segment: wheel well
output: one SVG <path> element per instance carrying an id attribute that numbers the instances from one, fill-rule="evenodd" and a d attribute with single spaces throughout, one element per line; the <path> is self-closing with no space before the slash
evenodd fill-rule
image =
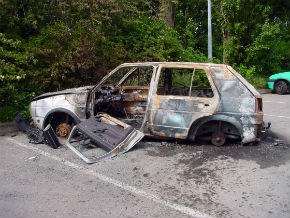
<path id="1" fill-rule="evenodd" d="M 199 125 L 195 131 L 191 131 L 191 134 L 195 134 L 190 136 L 192 138 L 190 139 L 195 139 L 196 137 L 203 136 L 211 135 L 213 133 L 218 131 L 220 122 L 221 122 L 221 129 L 224 134 L 225 134 L 226 138 L 240 139 L 241 137 L 241 132 L 240 132 L 238 127 L 235 125 L 229 122 L 221 120 L 209 120 Z"/>
<path id="2" fill-rule="evenodd" d="M 69 124 L 74 125 L 78 123 L 72 116 L 67 113 L 63 112 L 54 112 L 50 114 L 46 117 L 46 118 L 44 122 L 44 129 L 50 123 L 54 130 L 55 130 L 58 124 L 64 123 L 68 123 Z"/>

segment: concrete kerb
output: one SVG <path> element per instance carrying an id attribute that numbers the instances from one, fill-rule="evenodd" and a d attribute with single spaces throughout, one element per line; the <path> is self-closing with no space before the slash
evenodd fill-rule
<path id="1" fill-rule="evenodd" d="M 272 93 L 272 90 L 270 89 L 258 89 L 260 90 L 256 90 L 262 95 L 263 94 L 267 94 Z"/>
<path id="2" fill-rule="evenodd" d="M 14 120 L 13 122 L 1 123 L 0 121 L 0 136 L 2 136 L 18 132 L 19 130 Z"/>

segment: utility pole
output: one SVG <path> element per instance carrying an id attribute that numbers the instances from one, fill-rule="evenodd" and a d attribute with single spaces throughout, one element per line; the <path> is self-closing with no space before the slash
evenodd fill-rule
<path id="1" fill-rule="evenodd" d="M 211 15 L 211 0 L 208 0 L 208 61 L 211 62 L 212 62 L 212 30 Z"/>

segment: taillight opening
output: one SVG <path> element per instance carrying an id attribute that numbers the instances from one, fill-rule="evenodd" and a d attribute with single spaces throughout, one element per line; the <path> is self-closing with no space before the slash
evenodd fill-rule
<path id="1" fill-rule="evenodd" d="M 263 111 L 262 98 L 257 98 L 256 111 L 258 112 L 262 112 Z"/>

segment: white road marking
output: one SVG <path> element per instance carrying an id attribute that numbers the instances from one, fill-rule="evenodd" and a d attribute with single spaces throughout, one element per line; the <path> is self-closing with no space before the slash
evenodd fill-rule
<path id="1" fill-rule="evenodd" d="M 274 101 L 269 101 L 263 100 L 263 102 L 270 103 L 279 103 L 283 104 L 287 102 Z"/>
<path id="2" fill-rule="evenodd" d="M 6 139 L 7 140 L 19 146 L 33 151 L 44 156 L 52 159 L 62 163 L 67 166 L 81 171 L 87 174 L 95 177 L 100 180 L 104 182 L 106 182 L 123 189 L 130 192 L 134 194 L 148 199 L 167 207 L 196 218 L 215 218 L 205 213 L 204 213 L 188 207 L 170 202 L 156 195 L 151 194 L 141 189 L 139 189 L 135 187 L 124 183 L 120 181 L 106 176 L 102 174 L 96 172 L 90 169 L 84 167 L 75 163 L 68 161 L 59 157 L 48 152 L 46 152 L 40 149 L 24 143 L 18 141 L 14 139 L 9 137 L 5 137 Z"/>
<path id="3" fill-rule="evenodd" d="M 284 116 L 280 116 L 274 115 L 264 114 L 264 116 L 274 117 L 283 118 L 290 119 L 290 117 Z"/>

